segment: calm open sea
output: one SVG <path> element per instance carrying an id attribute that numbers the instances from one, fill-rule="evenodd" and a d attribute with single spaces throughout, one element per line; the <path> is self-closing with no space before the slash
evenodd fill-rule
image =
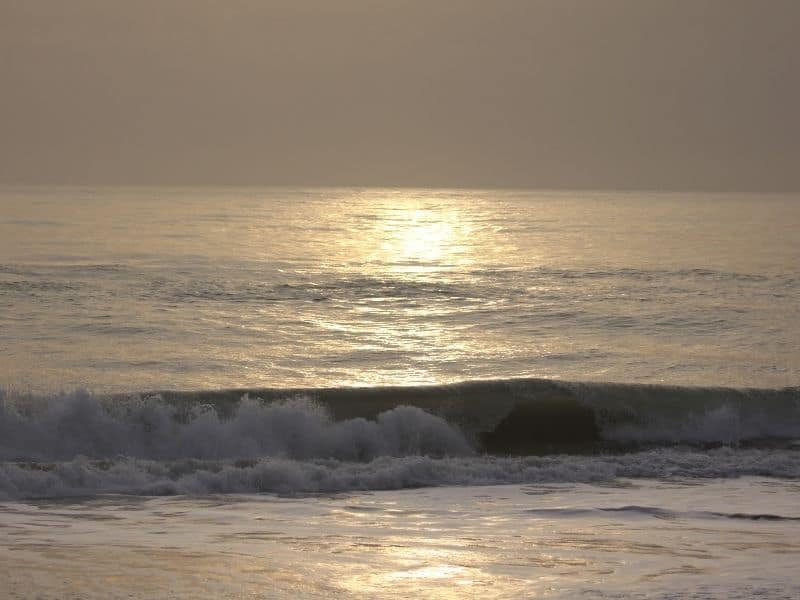
<path id="1" fill-rule="evenodd" d="M 169 584 L 175 597 L 194 597 L 208 585 L 216 597 L 378 595 L 391 588 L 430 597 L 573 597 L 577 593 L 614 597 L 795 597 L 800 594 L 797 496 L 800 456 L 800 196 L 767 195 L 375 189 L 209 189 L 0 187 L 0 525 L 11 533 L 0 541 L 0 587 L 20 596 L 63 597 L 155 596 Z"/>
<path id="2" fill-rule="evenodd" d="M 85 386 L 97 392 L 268 386 L 321 386 L 433 383 L 526 376 L 580 380 L 768 387 L 797 385 L 800 356 L 800 197 L 627 193 L 344 189 L 282 190 L 64 189 L 4 189 L 0 198 L 0 379 L 5 385 L 47 391 Z"/>

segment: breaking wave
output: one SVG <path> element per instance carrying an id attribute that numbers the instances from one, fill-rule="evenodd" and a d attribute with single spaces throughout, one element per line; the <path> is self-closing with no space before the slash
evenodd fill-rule
<path id="1" fill-rule="evenodd" d="M 699 388 L 566 382 L 530 379 L 459 383 L 452 385 L 409 387 L 231 390 L 98 396 L 82 390 L 48 397 L 0 392 L 0 498 L 45 497 L 110 493 L 159 494 L 199 494 L 229 492 L 313 493 L 442 485 L 604 481 L 622 477 L 731 477 L 747 475 L 800 478 L 800 389 Z"/>
<path id="2" fill-rule="evenodd" d="M 462 434 L 442 419 L 413 406 L 400 406 L 379 414 L 375 420 L 360 418 L 334 421 L 323 406 L 304 399 L 268 403 L 245 396 L 231 416 L 223 416 L 206 403 L 185 408 L 166 403 L 159 397 L 116 399 L 99 399 L 82 390 L 39 406 L 27 405 L 24 413 L 17 404 L 5 402 L 0 410 L 0 459 L 8 461 L 68 460 L 80 455 L 98 459 L 121 456 L 160 460 L 189 458 L 201 460 L 272 457 L 301 460 L 328 458 L 346 461 L 366 461 L 382 456 L 428 455 L 435 456 L 471 454 L 471 448 Z"/>

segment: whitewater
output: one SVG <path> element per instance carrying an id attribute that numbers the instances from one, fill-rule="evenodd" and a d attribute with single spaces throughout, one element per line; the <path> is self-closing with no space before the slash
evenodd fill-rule
<path id="1" fill-rule="evenodd" d="M 430 597 L 575 597 L 797 597 L 800 454 L 800 197 L 781 195 L 370 189 L 213 189 L 8 187 L 0 189 L 0 525 L 8 534 L 0 543 L 0 583 L 10 597 L 125 597 L 192 596 L 202 589 L 218 597 L 375 596 L 409 593 Z"/>

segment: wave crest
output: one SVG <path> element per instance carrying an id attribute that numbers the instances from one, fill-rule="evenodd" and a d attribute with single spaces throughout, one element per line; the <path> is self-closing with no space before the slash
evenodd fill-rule
<path id="1" fill-rule="evenodd" d="M 120 399 L 103 399 L 81 390 L 74 393 L 26 404 L 5 400 L 0 405 L 0 460 L 14 461 L 68 460 L 80 455 L 98 459 L 123 456 L 160 460 L 187 458 L 201 459 L 250 458 L 274 457 L 302 460 L 328 458 L 350 461 L 366 461 L 381 456 L 406 456 L 411 455 L 454 456 L 471 454 L 472 449 L 458 429 L 439 417 L 412 406 L 398 406 L 383 412 L 373 421 L 360 417 L 334 422 L 324 406 L 303 398 L 267 403 L 245 395 L 231 416 L 222 416 L 208 404 L 196 404 L 187 408 L 163 402 L 160 396 Z"/>

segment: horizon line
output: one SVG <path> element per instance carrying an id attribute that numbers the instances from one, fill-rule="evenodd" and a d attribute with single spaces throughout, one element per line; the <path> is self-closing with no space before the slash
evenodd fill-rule
<path id="1" fill-rule="evenodd" d="M 394 184 L 351 184 L 249 183 L 116 183 L 105 182 L 89 183 L 66 182 L 62 183 L 48 182 L 0 181 L 0 188 L 51 188 L 74 189 L 171 189 L 182 190 L 215 189 L 283 190 L 296 189 L 321 190 L 421 190 L 441 191 L 445 190 L 471 192 L 492 191 L 515 192 L 566 193 L 576 192 L 591 193 L 617 193 L 634 194 L 638 193 L 667 194 L 769 195 L 774 196 L 800 195 L 800 189 L 748 189 L 672 187 L 667 188 L 609 187 L 577 186 L 573 187 L 563 186 L 459 186 L 438 184 L 428 185 Z"/>

